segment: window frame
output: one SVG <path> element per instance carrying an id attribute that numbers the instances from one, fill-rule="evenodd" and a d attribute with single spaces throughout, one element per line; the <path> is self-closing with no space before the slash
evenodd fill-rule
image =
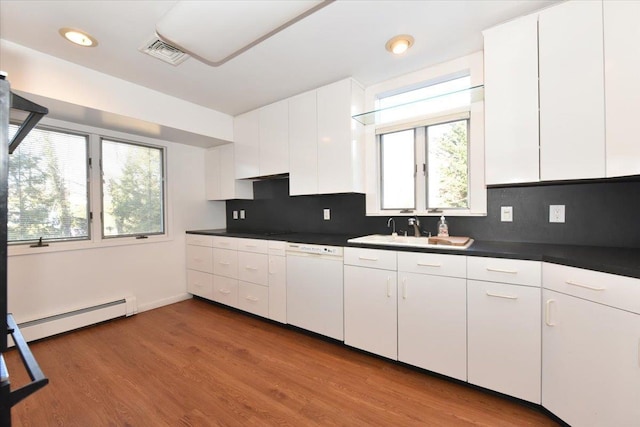
<path id="1" fill-rule="evenodd" d="M 147 244 L 171 241 L 175 239 L 171 227 L 173 215 L 169 182 L 169 160 L 170 150 L 166 141 L 85 125 L 44 117 L 37 127 L 56 130 L 64 132 L 88 135 L 88 158 L 89 166 L 88 170 L 89 212 L 89 232 L 90 238 L 81 240 L 45 241 L 49 246 L 31 248 L 29 243 L 8 245 L 8 256 L 18 256 L 54 252 Z M 140 239 L 135 236 L 125 236 L 117 238 L 102 238 L 102 225 L 100 214 L 102 207 L 101 181 L 102 177 L 99 162 L 101 150 L 100 141 L 102 137 L 109 139 L 128 142 L 138 145 L 150 146 L 163 149 L 163 201 L 164 209 L 163 213 L 164 233 L 160 234 L 149 234 L 147 238 Z"/>
<path id="2" fill-rule="evenodd" d="M 473 99 L 470 105 L 415 118 L 389 123 L 365 125 L 366 200 L 366 216 L 372 216 L 487 216 L 487 195 L 484 174 L 484 101 Z M 379 134 L 399 130 L 447 122 L 464 115 L 469 118 L 468 139 L 468 158 L 467 162 L 469 191 L 468 195 L 469 209 L 459 208 L 430 211 L 426 209 L 426 191 L 419 190 L 425 199 L 414 211 L 381 209 L 379 138 Z M 371 86 L 365 89 L 365 109 L 369 111 L 375 110 L 379 98 L 458 78 L 466 75 L 470 75 L 471 87 L 483 85 L 483 55 L 482 51 Z M 426 181 L 416 179 L 416 184 Z"/>

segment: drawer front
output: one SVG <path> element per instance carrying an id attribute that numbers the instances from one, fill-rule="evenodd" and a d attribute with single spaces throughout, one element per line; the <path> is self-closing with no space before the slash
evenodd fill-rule
<path id="1" fill-rule="evenodd" d="M 472 279 L 494 282 L 516 284 L 530 286 L 540 287 L 542 271 L 541 262 L 537 261 L 519 260 L 495 258 L 473 257 L 467 257 L 467 278 Z"/>
<path id="2" fill-rule="evenodd" d="M 243 281 L 268 286 L 268 255 L 264 254 L 248 252 L 238 252 L 238 278 Z"/>
<path id="3" fill-rule="evenodd" d="M 345 247 L 344 250 L 344 264 L 358 266 L 389 270 L 396 270 L 397 266 L 397 256 L 395 251 L 387 250 Z"/>
<path id="4" fill-rule="evenodd" d="M 543 287 L 595 302 L 640 314 L 640 279 L 622 276 L 548 263 L 543 263 Z"/>
<path id="5" fill-rule="evenodd" d="M 238 255 L 236 251 L 224 249 L 214 248 L 213 251 L 213 273 L 217 275 L 238 279 Z"/>
<path id="6" fill-rule="evenodd" d="M 453 277 L 457 277 L 466 278 L 466 256 L 449 255 L 429 253 L 398 252 L 398 271 Z"/>
<path id="7" fill-rule="evenodd" d="M 192 294 L 208 299 L 212 300 L 214 292 L 213 291 L 213 275 L 209 273 L 202 272 L 194 270 L 187 270 L 187 291 Z"/>
<path id="8" fill-rule="evenodd" d="M 192 234 L 186 234 L 186 244 L 189 245 L 200 246 L 213 247 L 213 236 L 202 235 Z"/>
<path id="9" fill-rule="evenodd" d="M 269 313 L 268 300 L 269 287 L 241 281 L 239 282 L 238 301 L 238 308 L 245 311 L 267 318 Z"/>
<path id="10" fill-rule="evenodd" d="M 208 247 L 187 245 L 186 252 L 186 264 L 188 269 L 196 270 L 209 273 L 213 273 L 213 249 Z"/>
<path id="11" fill-rule="evenodd" d="M 222 304 L 237 308 L 238 304 L 238 280 L 226 277 L 218 276 L 214 275 L 213 278 L 214 291 L 213 300 Z"/>
<path id="12" fill-rule="evenodd" d="M 287 242 L 281 241 L 268 241 L 268 253 L 271 255 L 278 255 L 285 256 L 286 252 L 286 246 Z"/>
<path id="13" fill-rule="evenodd" d="M 242 251 L 260 253 L 266 254 L 268 252 L 269 240 L 252 239 L 238 238 L 237 241 L 237 247 L 238 251 Z"/>
<path id="14" fill-rule="evenodd" d="M 220 236 L 213 236 L 213 247 L 217 248 L 233 250 L 237 249 L 237 243 L 238 239 L 236 238 Z"/>

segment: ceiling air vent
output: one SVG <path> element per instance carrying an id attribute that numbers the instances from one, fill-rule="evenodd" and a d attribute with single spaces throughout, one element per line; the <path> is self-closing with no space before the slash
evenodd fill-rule
<path id="1" fill-rule="evenodd" d="M 154 37 L 139 49 L 142 52 L 168 63 L 175 66 L 181 64 L 190 56 L 178 48 L 162 41 L 158 37 Z"/>

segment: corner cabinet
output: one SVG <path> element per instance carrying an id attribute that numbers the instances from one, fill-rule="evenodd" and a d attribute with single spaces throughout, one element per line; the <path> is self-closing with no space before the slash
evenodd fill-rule
<path id="1" fill-rule="evenodd" d="M 574 426 L 637 426 L 640 419 L 640 326 L 640 280 L 545 263 L 543 267 L 544 305 L 542 387 L 542 405 L 564 421 Z"/>
<path id="2" fill-rule="evenodd" d="M 356 82 L 351 77 L 289 99 L 290 195 L 349 193 L 364 193 L 364 146 L 363 142 L 364 130 L 363 125 L 353 120 L 351 116 L 363 111 L 364 99 L 364 89 Z"/>
<path id="3" fill-rule="evenodd" d="M 608 177 L 632 175 L 640 174 L 640 145 L 634 137 L 638 135 L 637 114 L 637 105 L 640 98 L 640 56 L 638 49 L 640 42 L 640 26 L 637 21 L 640 14 L 640 1 L 618 1 L 608 0 L 603 3 L 604 23 L 604 47 L 606 110 L 606 172 Z"/>
<path id="4" fill-rule="evenodd" d="M 236 180 L 234 170 L 234 144 L 227 144 L 209 149 L 205 153 L 205 191 L 207 200 L 253 199 L 253 189 L 251 181 L 244 181 Z"/>

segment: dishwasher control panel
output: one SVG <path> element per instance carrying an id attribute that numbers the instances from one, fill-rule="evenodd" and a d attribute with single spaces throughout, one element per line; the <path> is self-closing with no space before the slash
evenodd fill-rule
<path id="1" fill-rule="evenodd" d="M 292 252 L 322 255 L 333 256 L 339 257 L 343 256 L 343 248 L 341 247 L 322 245 L 309 244 L 297 243 L 288 243 L 286 248 L 287 252 Z"/>

